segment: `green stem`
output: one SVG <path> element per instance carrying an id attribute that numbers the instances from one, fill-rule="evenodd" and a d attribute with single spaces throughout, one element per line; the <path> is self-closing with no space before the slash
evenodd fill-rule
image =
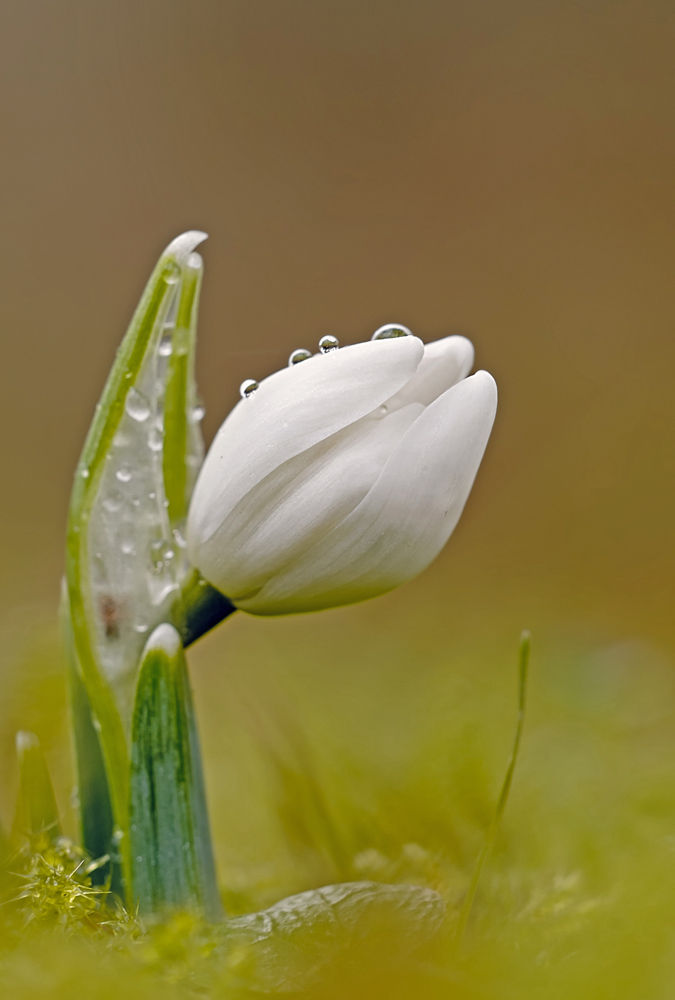
<path id="1" fill-rule="evenodd" d="M 181 601 L 182 622 L 179 629 L 184 648 L 186 648 L 238 609 L 223 595 L 206 581 L 196 569 L 188 579 L 182 590 Z"/>

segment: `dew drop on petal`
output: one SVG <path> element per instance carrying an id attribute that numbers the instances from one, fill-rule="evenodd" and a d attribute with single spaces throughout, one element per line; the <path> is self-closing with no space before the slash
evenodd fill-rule
<path id="1" fill-rule="evenodd" d="M 85 479 L 89 478 L 90 473 L 88 468 L 86 467 L 82 467 L 84 468 L 81 468 L 79 473 L 81 477 L 81 478 Z"/>
<path id="2" fill-rule="evenodd" d="M 331 335 L 326 335 L 319 340 L 319 349 L 322 354 L 327 354 L 339 348 L 339 342 L 337 338 Z"/>
<path id="3" fill-rule="evenodd" d="M 126 540 L 121 543 L 120 550 L 125 555 L 135 555 L 135 549 L 132 541 Z"/>
<path id="4" fill-rule="evenodd" d="M 132 471 L 128 465 L 122 465 L 115 473 L 116 477 L 120 482 L 124 483 L 128 483 L 132 478 Z"/>
<path id="5" fill-rule="evenodd" d="M 193 423 L 199 423 L 204 417 L 205 413 L 205 409 L 203 405 L 195 405 L 190 412 L 190 421 Z"/>
<path id="6" fill-rule="evenodd" d="M 147 632 L 149 627 L 147 623 L 139 622 L 134 627 L 134 631 L 141 634 Z"/>
<path id="7" fill-rule="evenodd" d="M 401 324 L 385 324 L 376 330 L 371 339 L 372 341 L 408 336 L 413 336 L 412 331 Z"/>
<path id="8" fill-rule="evenodd" d="M 290 355 L 288 361 L 288 366 L 291 367 L 312 357 L 312 353 L 308 349 L 301 348 L 293 351 Z"/>
<path id="9" fill-rule="evenodd" d="M 246 379 L 240 386 L 240 394 L 242 399 L 246 399 L 253 395 L 253 394 L 259 387 L 259 383 L 253 379 Z"/>
<path id="10" fill-rule="evenodd" d="M 149 400 L 133 386 L 127 394 L 125 404 L 125 411 L 132 419 L 138 422 L 144 422 L 150 416 L 151 408 Z"/>

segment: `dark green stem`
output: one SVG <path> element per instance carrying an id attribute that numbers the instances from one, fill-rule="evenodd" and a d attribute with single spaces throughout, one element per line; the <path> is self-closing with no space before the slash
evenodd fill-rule
<path id="1" fill-rule="evenodd" d="M 181 600 L 182 622 L 179 629 L 185 649 L 203 635 L 212 629 L 237 609 L 231 601 L 212 586 L 195 570 L 183 588 Z"/>

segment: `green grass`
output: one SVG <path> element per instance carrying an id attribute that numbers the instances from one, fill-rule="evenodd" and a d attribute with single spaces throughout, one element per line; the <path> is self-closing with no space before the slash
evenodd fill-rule
<path id="1" fill-rule="evenodd" d="M 460 948 L 455 937 L 463 901 L 495 810 L 513 739 L 517 706 L 517 628 L 508 651 L 502 635 L 462 639 L 441 621 L 431 629 L 423 611 L 403 621 L 395 599 L 333 613 L 270 622 L 236 616 L 190 653 L 224 905 L 232 916 L 266 908 L 286 896 L 335 882 L 362 880 L 425 886 L 438 891 L 448 904 L 442 932 L 412 953 L 405 948 L 406 928 L 363 924 L 361 936 L 342 932 L 328 945 L 318 931 L 280 942 L 273 957 L 186 914 L 176 914 L 142 931 L 133 916 L 101 915 L 104 899 L 68 885 L 67 870 L 59 893 L 74 892 L 72 919 L 57 919 L 58 905 L 27 921 L 36 904 L 25 900 L 2 907 L 0 984 L 12 999 L 47 997 L 246 997 L 270 985 L 269 963 L 292 961 L 309 971 L 286 995 L 308 998 L 501 998 L 666 1000 L 675 990 L 675 697 L 671 664 L 649 644 L 548 633 L 534 636 L 528 711 L 510 798 L 491 854 L 486 860 Z M 5 828 L 9 825 L 16 779 L 10 753 L 11 734 L 19 727 L 34 729 L 46 746 L 66 834 L 75 835 L 61 666 L 53 634 L 34 628 L 33 647 L 7 661 L 1 682 L 6 695 L 1 712 Z M 34 894 L 40 892 L 41 864 L 33 860 Z"/>

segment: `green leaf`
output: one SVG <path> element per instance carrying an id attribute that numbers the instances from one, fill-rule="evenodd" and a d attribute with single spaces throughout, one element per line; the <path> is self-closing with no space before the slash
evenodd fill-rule
<path id="1" fill-rule="evenodd" d="M 128 742 L 138 663 L 147 633 L 159 622 L 172 618 L 188 568 L 181 539 L 174 535 L 164 484 L 164 448 L 172 448 L 172 461 L 193 459 L 190 469 L 181 475 L 187 490 L 200 457 L 197 435 L 179 427 L 180 396 L 184 392 L 184 409 L 194 408 L 194 389 L 191 366 L 201 259 L 193 249 L 205 236 L 192 231 L 173 241 L 159 259 L 119 350 L 87 437 L 75 477 L 69 513 L 66 569 L 73 644 L 104 758 L 114 821 L 124 835 L 128 829 Z M 169 360 L 177 339 L 188 342 L 187 361 L 181 379 L 171 379 Z M 128 838 L 123 835 L 121 843 L 127 880 L 129 867 Z M 165 427 L 166 385 L 173 383 Z M 179 330 L 175 317 L 188 317 Z M 173 443 L 174 432 L 181 441 Z"/>
<path id="2" fill-rule="evenodd" d="M 163 464 L 164 484 L 170 521 L 179 538 L 183 535 L 189 502 L 199 469 L 203 461 L 204 447 L 200 422 L 204 412 L 198 398 L 194 373 L 198 308 L 202 276 L 201 266 L 186 267 L 181 295 L 177 304 L 168 368 L 164 409 L 164 443 Z"/>
<path id="3" fill-rule="evenodd" d="M 124 880 L 116 834 L 109 785 L 99 735 L 95 726 L 88 694 L 83 681 L 73 642 L 67 590 L 63 587 L 60 615 L 68 666 L 68 684 L 78 785 L 78 796 L 82 846 L 94 861 L 109 855 L 111 861 L 92 870 L 91 881 L 94 885 L 106 884 L 110 879 L 110 888 L 124 899 Z"/>
<path id="4" fill-rule="evenodd" d="M 19 731 L 16 736 L 16 749 L 19 766 L 19 791 L 14 829 L 17 836 L 28 838 L 32 852 L 43 851 L 60 837 L 62 833 L 58 809 L 45 756 L 37 736 L 29 731 Z"/>
<path id="5" fill-rule="evenodd" d="M 168 624 L 162 624 L 155 629 L 144 649 L 133 716 L 130 785 L 130 831 L 133 889 L 133 902 L 138 904 L 141 914 L 153 914 L 169 908 L 202 910 L 209 919 L 217 919 L 221 913 L 214 866 L 196 726 L 183 649 L 178 631 Z"/>

